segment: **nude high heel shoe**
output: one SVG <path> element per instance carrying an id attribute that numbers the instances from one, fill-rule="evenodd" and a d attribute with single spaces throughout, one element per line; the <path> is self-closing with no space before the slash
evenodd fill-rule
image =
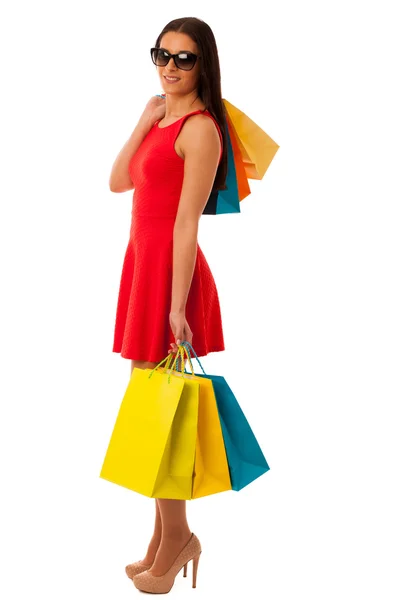
<path id="1" fill-rule="evenodd" d="M 131 580 L 135 576 L 151 568 L 152 564 L 145 564 L 141 562 L 143 561 L 137 561 L 126 566 L 125 569 L 127 575 Z"/>
<path id="2" fill-rule="evenodd" d="M 200 555 L 202 550 L 199 540 L 193 532 L 191 538 L 175 560 L 170 569 L 163 576 L 154 576 L 148 571 L 143 572 L 133 577 L 133 582 L 136 588 L 142 591 L 150 593 L 168 593 L 173 587 L 176 576 L 183 567 L 184 569 L 184 577 L 186 577 L 187 569 L 187 564 L 193 559 L 193 572 L 192 587 L 196 588 L 197 572 Z"/>

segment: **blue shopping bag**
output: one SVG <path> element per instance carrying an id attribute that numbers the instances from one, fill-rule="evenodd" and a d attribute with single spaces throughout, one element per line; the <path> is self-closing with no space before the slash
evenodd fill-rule
<path id="1" fill-rule="evenodd" d="M 232 490 L 239 491 L 269 470 L 270 468 L 258 442 L 234 394 L 223 376 L 206 374 L 193 348 L 189 342 L 183 341 L 182 345 L 186 347 L 187 358 L 191 362 L 190 351 L 191 349 L 204 374 L 195 373 L 196 377 L 204 377 L 212 380 L 220 419 L 230 473 Z"/>

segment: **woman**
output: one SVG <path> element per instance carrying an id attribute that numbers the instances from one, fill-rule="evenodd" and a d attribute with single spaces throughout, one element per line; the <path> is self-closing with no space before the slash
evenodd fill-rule
<path id="1" fill-rule="evenodd" d="M 170 352 L 176 353 L 178 344 L 185 340 L 192 342 L 198 356 L 225 349 L 218 295 L 213 276 L 197 241 L 198 223 L 213 190 L 224 189 L 227 167 L 223 103 L 221 95 L 220 68 L 215 38 L 209 26 L 199 18 L 181 18 L 169 22 L 159 35 L 151 52 L 166 98 L 156 97 L 150 99 L 135 129 L 114 162 L 110 178 L 110 189 L 116 193 L 134 189 L 130 237 L 123 264 L 115 324 L 113 351 L 132 360 L 131 368 L 153 368 Z M 179 570 L 193 559 L 193 588 L 196 584 L 197 565 L 201 551 L 200 541 L 190 530 L 186 515 L 186 502 L 181 500 L 156 499 L 156 516 L 153 536 L 143 559 L 126 567 L 127 574 L 141 590 L 156 593 L 169 591 Z"/>

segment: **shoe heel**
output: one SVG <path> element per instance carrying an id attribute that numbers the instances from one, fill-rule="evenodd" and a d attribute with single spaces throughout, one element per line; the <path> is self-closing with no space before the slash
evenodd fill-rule
<path id="1" fill-rule="evenodd" d="M 192 587 L 195 588 L 196 588 L 197 574 L 198 567 L 201 551 L 200 554 L 193 558 L 193 571 L 192 576 L 193 574 L 192 583 Z"/>
<path id="2" fill-rule="evenodd" d="M 183 575 L 183 577 L 187 577 L 187 567 L 188 563 L 187 562 L 184 566 Z"/>

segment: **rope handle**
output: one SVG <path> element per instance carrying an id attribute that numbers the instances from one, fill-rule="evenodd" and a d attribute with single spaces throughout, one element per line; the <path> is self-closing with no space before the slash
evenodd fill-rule
<path id="1" fill-rule="evenodd" d="M 171 369 L 177 371 L 181 371 L 182 376 L 186 373 L 185 368 L 185 353 L 187 354 L 186 348 L 185 348 L 181 345 L 178 346 L 178 351 L 172 365 Z M 194 376 L 193 367 L 192 369 L 192 373 Z M 171 352 L 170 356 L 173 356 Z"/>
<path id="2" fill-rule="evenodd" d="M 188 356 L 192 371 L 192 375 L 195 375 L 191 361 L 186 348 L 181 343 L 178 347 L 178 350 L 175 356 L 168 378 L 168 383 L 170 383 L 171 374 L 174 370 L 179 371 L 179 368 L 181 369 L 182 378 L 185 374 L 189 374 L 185 369 L 185 353 L 187 357 Z M 171 361 L 173 357 L 173 353 L 171 353 L 156 365 L 151 371 L 148 378 L 151 378 L 156 369 L 157 369 L 166 361 L 166 371 L 170 368 Z M 177 362 L 179 359 L 181 367 L 180 367 L 177 367 Z"/>
<path id="3" fill-rule="evenodd" d="M 185 346 L 180 345 L 178 348 L 181 347 L 182 351 L 183 349 L 187 357 L 184 356 L 182 359 L 182 355 L 180 352 L 177 359 L 176 368 L 175 370 L 181 370 L 182 374 L 185 373 L 183 372 L 188 373 L 185 369 L 185 372 L 181 367 L 181 361 L 184 364 L 186 360 L 189 360 L 190 367 L 191 369 L 191 373 L 193 376 L 195 375 L 190 355 L 187 350 Z M 170 366 L 170 364 L 174 355 L 171 353 L 165 367 L 167 370 Z"/>
<path id="4" fill-rule="evenodd" d="M 192 362 L 191 359 L 190 354 L 185 346 L 181 344 L 180 346 L 181 346 L 184 351 L 186 356 L 183 359 L 184 361 L 189 360 L 190 368 L 193 376 L 194 375 L 195 375 Z M 181 358 L 181 356 L 179 356 L 178 361 L 180 365 Z M 185 372 L 187 372 L 186 370 L 186 366 L 185 368 Z"/>
<path id="5" fill-rule="evenodd" d="M 191 375 L 195 376 L 194 370 L 190 354 L 190 348 L 194 354 L 196 359 L 199 364 L 202 371 L 203 371 L 204 375 L 207 375 L 197 355 L 192 346 L 189 342 L 185 341 L 183 341 L 178 347 L 178 351 L 182 346 L 184 349 L 184 351 L 186 355 L 186 358 L 189 362 L 191 370 Z M 178 360 L 182 360 L 180 356 Z M 185 369 L 185 373 L 190 374 L 186 371 Z"/>
<path id="6" fill-rule="evenodd" d="M 192 375 L 195 376 L 192 362 L 190 354 L 190 351 L 192 351 L 204 375 L 207 375 L 192 345 L 188 341 L 184 341 L 178 346 L 178 350 L 173 361 L 172 366 L 170 366 L 174 355 L 171 353 L 156 365 L 151 371 L 148 378 L 151 378 L 154 372 L 164 363 L 166 363 L 165 367 L 166 371 L 171 368 L 168 379 L 169 384 L 172 371 L 181 371 L 183 378 L 185 374 L 191 374 L 186 371 L 185 360 L 188 359 Z"/>
<path id="7" fill-rule="evenodd" d="M 186 341 L 183 341 L 182 344 L 183 345 L 188 348 L 189 348 L 189 353 L 187 350 L 186 353 L 189 359 L 190 364 L 192 368 L 192 372 L 193 372 L 193 368 L 190 356 L 190 350 L 192 351 L 204 375 L 207 375 L 195 351 L 190 343 Z"/>
<path id="8" fill-rule="evenodd" d="M 195 376 L 193 365 L 191 359 L 190 354 L 187 349 L 183 344 L 178 345 L 178 350 L 180 353 L 179 359 L 179 365 L 182 360 L 182 366 L 184 368 L 185 360 L 189 360 L 190 367 L 191 371 L 191 375 Z M 182 374 L 184 373 L 189 374 L 185 366 L 185 372 L 182 368 Z M 178 366 L 177 369 L 178 371 Z"/>

